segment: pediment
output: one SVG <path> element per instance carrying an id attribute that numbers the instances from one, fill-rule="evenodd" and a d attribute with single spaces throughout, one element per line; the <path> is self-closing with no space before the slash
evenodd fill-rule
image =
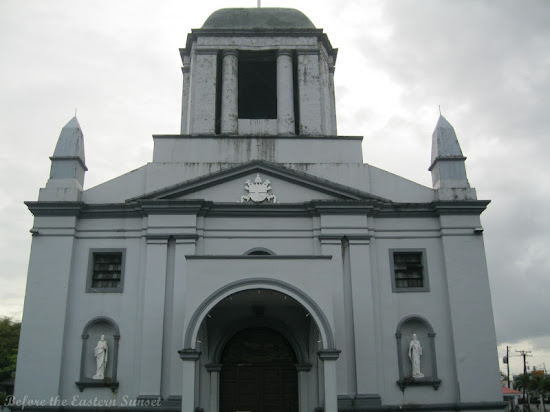
<path id="1" fill-rule="evenodd" d="M 128 201 L 145 200 L 170 200 L 203 199 L 208 201 L 233 203 L 237 202 L 248 203 L 301 203 L 316 200 L 366 200 L 371 199 L 384 200 L 367 193 L 302 172 L 264 161 L 253 161 L 248 163 L 206 175 L 155 191 L 136 198 L 128 199 Z"/>

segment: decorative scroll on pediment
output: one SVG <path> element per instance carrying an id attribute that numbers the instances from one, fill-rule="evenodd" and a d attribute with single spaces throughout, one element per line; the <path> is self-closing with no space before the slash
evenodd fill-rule
<path id="1" fill-rule="evenodd" d="M 267 178 L 263 183 L 259 174 L 258 173 L 253 183 L 248 179 L 246 180 L 245 185 L 245 189 L 250 193 L 245 196 L 241 196 L 240 203 L 248 202 L 261 203 L 265 201 L 267 202 L 276 203 L 276 196 L 267 192 L 272 190 L 270 185 L 271 183 Z"/>

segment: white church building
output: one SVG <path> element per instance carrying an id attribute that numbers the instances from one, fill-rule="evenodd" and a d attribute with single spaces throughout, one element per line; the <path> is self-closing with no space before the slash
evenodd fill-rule
<path id="1" fill-rule="evenodd" d="M 37 200 L 25 203 L 35 216 L 15 388 L 15 398 L 38 402 L 23 409 L 32 411 L 119 410 L 206 412 L 421 411 L 498 411 L 504 408 L 499 377 L 494 324 L 480 216 L 490 202 L 478 200 L 466 177 L 465 159 L 452 126 L 441 116 L 433 132 L 430 170 L 434 187 L 425 187 L 362 162 L 362 136 L 337 136 L 334 77 L 337 54 L 326 34 L 298 10 L 278 8 L 230 9 L 215 11 L 199 29 L 192 30 L 181 53 L 183 64 L 183 91 L 180 135 L 155 135 L 152 162 L 95 187 L 84 190 L 85 162 L 83 133 L 75 117 L 63 128 L 51 160 L 51 173 Z"/>

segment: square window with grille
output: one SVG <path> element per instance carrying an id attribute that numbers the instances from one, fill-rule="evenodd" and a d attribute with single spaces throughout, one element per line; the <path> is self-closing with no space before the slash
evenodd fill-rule
<path id="1" fill-rule="evenodd" d="M 392 274 L 393 275 L 392 282 L 393 291 L 428 291 L 427 272 L 425 266 L 425 256 L 423 250 L 417 251 L 397 251 L 393 250 L 390 255 Z"/>
<path id="2" fill-rule="evenodd" d="M 124 251 L 91 251 L 90 262 L 89 276 L 87 284 L 87 292 L 122 292 L 122 285 L 124 269 Z"/>

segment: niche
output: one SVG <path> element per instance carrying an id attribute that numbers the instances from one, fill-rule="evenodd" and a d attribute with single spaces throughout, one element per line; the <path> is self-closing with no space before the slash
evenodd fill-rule
<path id="1" fill-rule="evenodd" d="M 399 375 L 398 385 L 403 392 L 407 386 L 421 386 L 432 385 L 436 391 L 441 382 L 437 375 L 437 368 L 435 352 L 435 337 L 436 335 L 428 321 L 421 317 L 416 315 L 411 315 L 401 320 L 397 327 L 396 334 Z M 411 350 L 411 342 L 414 338 L 413 335 L 416 335 L 415 350 L 417 351 L 420 346 L 422 353 L 420 357 L 420 376 L 416 370 L 417 377 L 413 372 L 412 359 L 414 357 Z"/>
<path id="2" fill-rule="evenodd" d="M 81 392 L 87 387 L 109 387 L 114 392 L 118 388 L 117 373 L 118 354 L 120 335 L 118 327 L 112 319 L 105 317 L 98 317 L 89 321 L 83 329 L 82 338 L 81 364 L 79 381 L 75 382 Z M 103 335 L 105 343 L 107 347 L 107 360 L 104 371 L 104 375 L 102 379 L 96 376 L 97 368 L 95 349 Z"/>

